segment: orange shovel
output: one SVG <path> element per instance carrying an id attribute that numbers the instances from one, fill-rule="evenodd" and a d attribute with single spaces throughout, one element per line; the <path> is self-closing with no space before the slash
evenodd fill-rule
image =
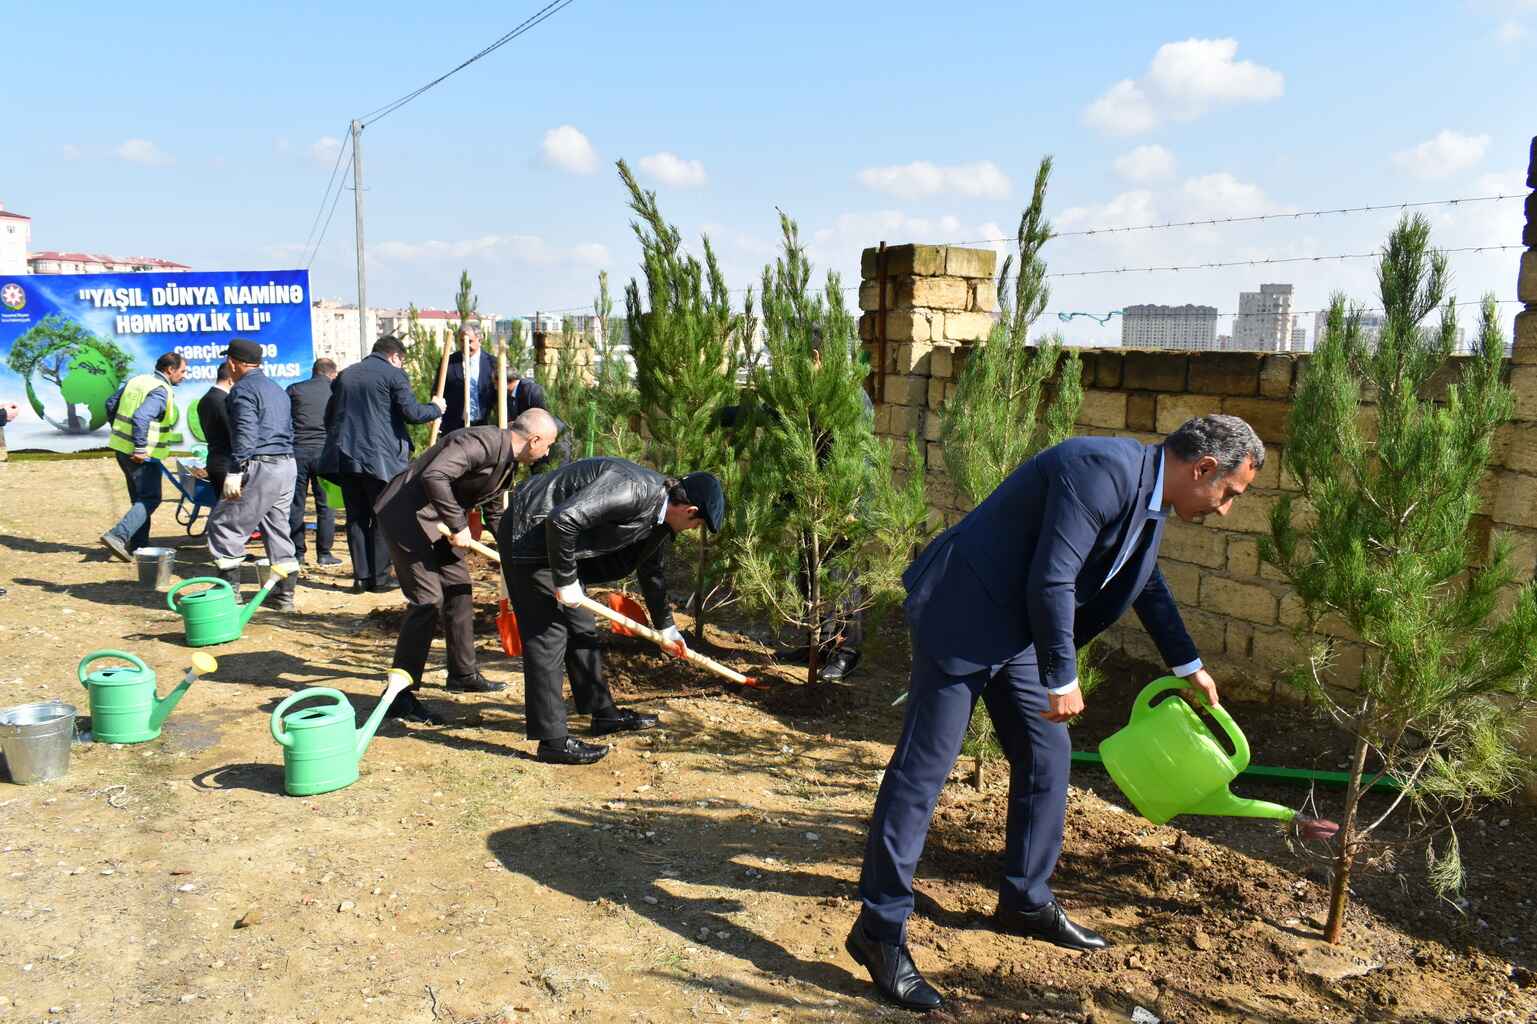
<path id="1" fill-rule="evenodd" d="M 628 619 L 644 625 L 650 625 L 649 615 L 646 608 L 627 593 L 620 591 L 610 591 L 603 598 L 604 605 Z M 638 635 L 617 621 L 610 621 L 610 631 L 617 636 L 632 637 Z"/>

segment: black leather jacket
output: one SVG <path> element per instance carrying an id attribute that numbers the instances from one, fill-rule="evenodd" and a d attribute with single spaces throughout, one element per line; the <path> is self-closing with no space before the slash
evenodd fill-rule
<path id="1" fill-rule="evenodd" d="M 557 588 L 578 581 L 605 584 L 636 573 L 655 627 L 661 629 L 672 624 L 664 580 L 665 558 L 674 538 L 672 530 L 659 520 L 666 500 L 666 477 L 622 458 L 600 457 L 576 461 L 532 478 L 517 490 L 497 530 L 498 546 L 509 572 L 550 568 Z"/>

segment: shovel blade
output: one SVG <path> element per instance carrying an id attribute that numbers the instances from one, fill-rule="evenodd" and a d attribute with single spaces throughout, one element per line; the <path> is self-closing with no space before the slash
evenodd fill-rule
<path id="1" fill-rule="evenodd" d="M 642 604 L 623 592 L 611 591 L 605 595 L 604 602 L 609 608 L 640 624 L 650 625 L 649 613 Z M 635 635 L 632 631 L 616 623 L 610 623 L 610 629 L 614 635 L 627 637 Z"/>
<path id="2" fill-rule="evenodd" d="M 510 657 L 519 657 L 524 652 L 515 616 L 507 598 L 500 598 L 496 624 L 503 652 Z"/>

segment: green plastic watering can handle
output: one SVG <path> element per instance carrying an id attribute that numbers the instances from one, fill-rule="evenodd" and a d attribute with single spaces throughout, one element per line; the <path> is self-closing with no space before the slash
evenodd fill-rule
<path id="1" fill-rule="evenodd" d="M 87 668 L 93 662 L 108 658 L 114 658 L 128 661 L 142 671 L 149 672 L 148 666 L 140 658 L 133 654 L 117 650 L 102 650 L 87 655 L 78 665 L 77 676 L 82 686 L 86 686 Z"/>
<path id="2" fill-rule="evenodd" d="M 223 579 L 216 577 L 195 577 L 183 581 L 172 588 L 167 595 L 167 605 L 174 612 L 180 612 L 175 598 L 176 594 L 184 588 L 196 584 L 211 584 L 210 589 L 222 587 L 233 592 L 233 588 Z"/>
<path id="3" fill-rule="evenodd" d="M 1193 703 L 1212 717 L 1222 728 L 1234 748 L 1234 753 L 1228 758 L 1235 771 L 1241 772 L 1248 767 L 1251 755 L 1250 748 L 1246 738 L 1236 723 L 1223 707 L 1208 706 L 1203 699 Z M 1189 683 L 1179 677 L 1165 676 L 1147 685 L 1137 696 L 1130 717 L 1132 723 L 1150 713 L 1152 699 L 1168 691 L 1190 689 Z"/>
<path id="4" fill-rule="evenodd" d="M 284 700 L 274 709 L 270 721 L 270 727 L 273 738 L 282 745 L 291 747 L 293 740 L 281 726 L 283 713 L 296 703 L 306 699 L 320 697 L 329 697 L 333 699 L 333 703 L 339 706 L 351 706 L 344 693 L 332 688 L 309 688 L 294 694 Z"/>

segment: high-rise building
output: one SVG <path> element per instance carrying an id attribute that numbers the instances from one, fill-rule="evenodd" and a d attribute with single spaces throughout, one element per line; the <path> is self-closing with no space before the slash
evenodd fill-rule
<path id="1" fill-rule="evenodd" d="M 1294 319 L 1292 308 L 1294 287 L 1289 284 L 1262 284 L 1258 292 L 1241 292 L 1239 296 L 1239 310 L 1234 322 L 1233 345 L 1235 349 L 1245 351 L 1286 351 L 1290 345 Z"/>
<path id="2" fill-rule="evenodd" d="M 1289 350 L 1293 352 L 1303 352 L 1308 351 L 1307 344 L 1307 328 L 1298 326 L 1292 329 L 1291 334 Z"/>
<path id="3" fill-rule="evenodd" d="M 1121 341 L 1122 347 L 1197 350 L 1208 350 L 1216 347 L 1216 324 L 1218 313 L 1215 307 L 1186 304 L 1181 306 L 1143 304 L 1126 306 L 1122 309 Z"/>

